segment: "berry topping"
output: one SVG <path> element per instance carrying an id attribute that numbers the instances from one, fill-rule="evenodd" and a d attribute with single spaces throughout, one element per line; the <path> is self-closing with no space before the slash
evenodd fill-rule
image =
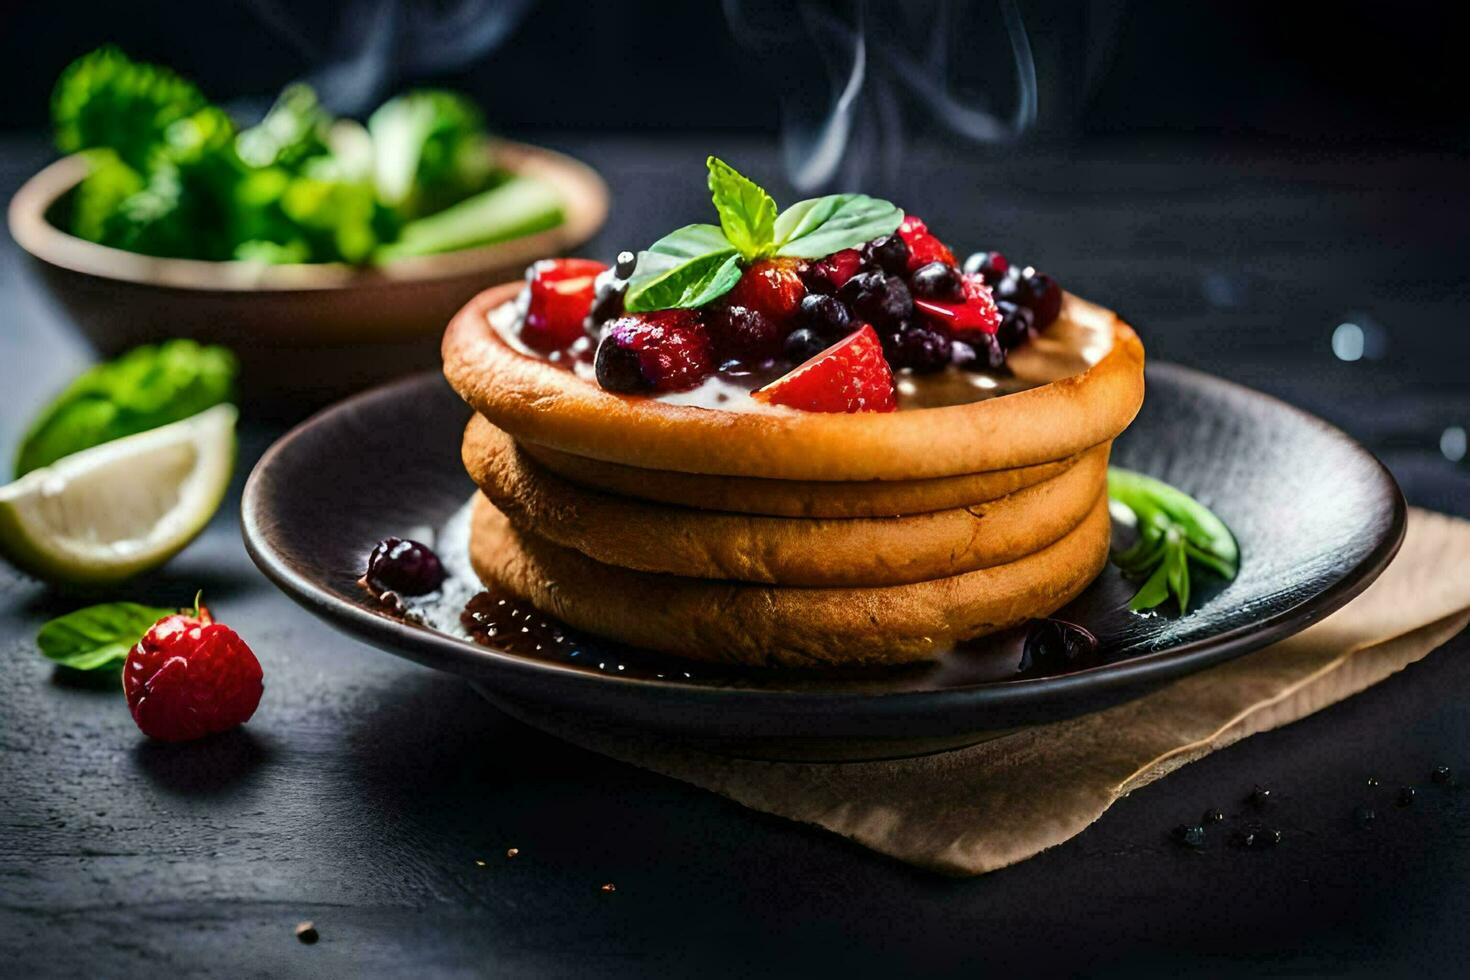
<path id="1" fill-rule="evenodd" d="M 964 273 L 981 275 L 988 284 L 995 284 L 1008 273 L 1011 267 L 1007 257 L 1001 253 L 992 251 L 988 252 L 974 252 L 966 259 L 963 269 Z"/>
<path id="2" fill-rule="evenodd" d="M 1029 339 L 1033 330 L 1034 315 L 1030 309 L 1010 301 L 1000 301 L 996 304 L 1001 316 L 1001 320 L 996 335 L 1002 347 L 1009 351 Z"/>
<path id="3" fill-rule="evenodd" d="M 783 324 L 795 315 L 801 299 L 806 292 L 806 287 L 798 273 L 799 261 L 794 259 L 767 259 L 753 263 L 742 275 L 739 281 L 725 297 L 729 305 L 747 307 L 761 312 L 778 324 Z"/>
<path id="4" fill-rule="evenodd" d="M 850 248 L 839 251 L 822 259 L 809 263 L 802 272 L 803 280 L 810 291 L 818 293 L 836 293 L 854 275 L 862 268 L 864 261 L 862 253 L 857 249 Z"/>
<path id="5" fill-rule="evenodd" d="M 995 373 L 1006 373 L 1006 351 L 994 334 L 978 331 L 967 334 L 965 341 L 954 341 L 953 363 L 966 370 Z"/>
<path id="6" fill-rule="evenodd" d="M 621 393 L 678 391 L 694 387 L 714 370 L 714 354 L 709 337 L 697 313 L 687 309 L 670 309 L 657 312 L 625 315 L 609 322 L 596 354 L 595 369 L 597 380 L 604 389 Z"/>
<path id="7" fill-rule="evenodd" d="M 871 326 L 864 324 L 852 334 L 818 354 L 779 379 L 752 393 L 755 399 L 808 411 L 842 413 L 894 411 L 897 407 L 892 373 L 886 361 L 877 335 Z"/>
<path id="8" fill-rule="evenodd" d="M 788 335 L 784 343 L 784 354 L 791 363 L 800 364 L 814 357 L 828 347 L 831 341 L 811 328 L 799 328 Z"/>
<path id="9" fill-rule="evenodd" d="M 916 269 L 909 280 L 910 291 L 917 298 L 935 300 L 954 303 L 963 302 L 965 295 L 960 271 L 955 266 L 940 262 L 933 262 Z"/>
<path id="10" fill-rule="evenodd" d="M 880 328 L 895 328 L 912 315 L 913 303 L 907 285 L 897 276 L 885 276 L 882 272 L 871 271 L 855 275 L 844 285 L 839 293 L 839 298 L 849 304 L 857 319 L 871 323 Z"/>
<path id="11" fill-rule="evenodd" d="M 860 253 L 864 266 L 875 268 L 890 275 L 903 276 L 909 272 L 910 250 L 904 239 L 896 234 L 880 237 L 868 243 L 861 248 Z"/>
<path id="12" fill-rule="evenodd" d="M 733 360 L 748 366 L 758 365 L 777 356 L 782 350 L 782 334 L 774 321 L 763 313 L 747 307 L 733 305 L 713 310 L 707 319 L 707 329 L 716 359 L 722 363 Z"/>
<path id="13" fill-rule="evenodd" d="M 911 271 L 935 261 L 941 261 L 950 265 L 956 265 L 956 258 L 950 249 L 930 233 L 925 223 L 920 219 L 911 215 L 905 217 L 898 229 L 897 233 L 905 242 L 911 252 L 907 267 Z"/>
<path id="14" fill-rule="evenodd" d="M 166 741 L 184 741 L 231 729 L 248 720 L 257 708 L 263 690 L 261 666 L 251 650 L 232 629 L 213 621 L 207 609 L 200 607 L 196 615 L 180 614 L 166 616 L 153 625 L 128 655 L 123 672 L 123 685 L 129 708 L 138 727 L 150 737 Z"/>
<path id="15" fill-rule="evenodd" d="M 1036 330 L 1043 330 L 1049 326 L 1059 317 L 1062 304 L 1062 290 L 1050 276 L 1029 268 L 1024 270 L 1020 278 L 1018 293 L 1018 301 L 1031 309 L 1034 315 L 1034 326 Z"/>
<path id="16" fill-rule="evenodd" d="M 527 311 L 520 333 L 521 339 L 529 348 L 547 353 L 565 349 L 584 334 L 584 323 L 591 310 L 595 296 L 597 276 L 607 268 L 599 262 L 582 259 L 540 260 L 529 269 Z"/>
<path id="17" fill-rule="evenodd" d="M 949 336 L 941 329 L 922 322 L 903 325 L 897 332 L 883 337 L 885 354 L 892 368 L 908 368 L 916 373 L 930 373 L 941 370 L 951 362 L 951 342 Z"/>
<path id="18" fill-rule="evenodd" d="M 416 541 L 390 537 L 379 542 L 370 555 L 365 576 L 365 583 L 376 596 L 391 592 L 403 595 L 422 595 L 438 590 L 445 577 L 445 571 L 438 557 L 432 549 Z"/>
<path id="19" fill-rule="evenodd" d="M 926 316 L 950 329 L 956 338 L 973 343 L 974 339 L 971 335 L 977 333 L 995 333 L 1000 323 L 1001 317 L 990 290 L 976 274 L 962 276 L 963 302 L 955 303 L 924 299 L 914 300 L 914 306 Z"/>
<path id="20" fill-rule="evenodd" d="M 803 327 L 831 340 L 835 340 L 851 332 L 852 313 L 845 303 L 834 296 L 818 293 L 810 293 L 802 299 L 798 311 L 797 322 Z"/>

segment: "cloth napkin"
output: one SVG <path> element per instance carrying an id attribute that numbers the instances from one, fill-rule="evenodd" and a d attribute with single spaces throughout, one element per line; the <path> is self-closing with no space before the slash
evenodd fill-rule
<path id="1" fill-rule="evenodd" d="M 949 875 L 977 875 L 1012 864 L 1076 836 L 1120 797 L 1188 763 L 1244 738 L 1302 718 L 1389 677 L 1449 640 L 1470 622 L 1470 522 L 1414 508 L 1400 554 L 1375 583 L 1342 610 L 1283 642 L 1174 682 L 1143 697 L 1097 713 L 1013 732 L 970 747 L 909 759 L 845 763 L 766 762 L 727 757 L 658 738 L 596 730 L 517 707 L 507 709 L 522 720 L 593 751 L 706 788 L 754 809 L 825 828 L 881 853 Z"/>

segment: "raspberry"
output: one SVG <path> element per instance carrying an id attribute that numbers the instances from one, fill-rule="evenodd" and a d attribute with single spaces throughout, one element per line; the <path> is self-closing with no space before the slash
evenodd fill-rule
<path id="1" fill-rule="evenodd" d="M 207 609 L 200 607 L 197 616 L 181 613 L 164 617 L 154 624 L 128 655 L 123 674 L 124 692 L 134 720 L 146 736 L 166 741 L 185 741 L 230 729 L 247 721 L 257 708 L 263 690 L 261 666 L 251 650 L 231 628 L 213 621 Z"/>
<path id="2" fill-rule="evenodd" d="M 752 264 L 725 298 L 728 305 L 746 307 L 760 312 L 779 325 L 783 325 L 794 316 L 806 289 L 798 272 L 800 261 L 793 259 L 765 259 Z"/>
<path id="3" fill-rule="evenodd" d="M 531 267 L 528 285 L 527 313 L 520 331 L 521 340 L 530 348 L 545 353 L 563 350 L 584 335 L 584 322 L 590 313 L 595 298 L 597 277 L 607 268 L 597 261 L 581 259 L 540 260 Z"/>
<path id="4" fill-rule="evenodd" d="M 623 393 L 685 390 L 696 386 L 714 371 L 712 343 L 698 313 L 687 309 L 672 309 L 648 313 L 624 315 L 608 322 L 596 355 L 595 370 L 598 382 L 606 390 Z"/>
<path id="5" fill-rule="evenodd" d="M 813 357 L 784 376 L 752 393 L 756 399 L 807 411 L 834 413 L 877 412 L 892 412 L 897 408 L 893 377 L 877 335 L 870 325 L 864 324 L 852 334 Z"/>
<path id="6" fill-rule="evenodd" d="M 1001 322 L 1001 314 L 989 288 L 979 274 L 966 274 L 961 277 L 964 301 L 960 303 L 950 303 L 917 298 L 913 302 L 915 309 L 931 320 L 949 328 L 956 339 L 975 344 L 975 339 L 972 335 L 978 333 L 995 333 Z"/>
<path id="7" fill-rule="evenodd" d="M 956 265 L 955 256 L 947 246 L 930 233 L 924 221 L 914 216 L 906 216 L 900 225 L 897 233 L 909 247 L 908 271 L 912 272 L 920 267 L 936 261 L 942 262 L 948 265 Z"/>
<path id="8" fill-rule="evenodd" d="M 834 294 L 854 275 L 863 267 L 863 254 L 857 249 L 845 249 L 810 263 L 802 270 L 802 277 L 808 289 L 815 293 Z"/>

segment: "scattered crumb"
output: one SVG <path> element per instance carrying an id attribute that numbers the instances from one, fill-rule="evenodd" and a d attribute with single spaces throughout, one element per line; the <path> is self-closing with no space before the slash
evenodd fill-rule
<path id="1" fill-rule="evenodd" d="M 517 857 L 519 853 L 519 849 L 515 847 L 507 848 L 506 855 L 507 858 L 513 858 Z"/>
<path id="2" fill-rule="evenodd" d="M 609 882 L 602 885 L 600 890 L 604 893 L 611 893 L 616 891 L 616 887 L 614 883 Z"/>
<path id="3" fill-rule="evenodd" d="M 474 863 L 479 867 L 486 867 L 486 862 L 481 859 L 476 859 Z"/>
<path id="4" fill-rule="evenodd" d="M 301 922 L 296 926 L 294 931 L 296 937 L 301 943 L 310 945 L 317 942 L 319 938 L 319 934 L 311 920 Z"/>

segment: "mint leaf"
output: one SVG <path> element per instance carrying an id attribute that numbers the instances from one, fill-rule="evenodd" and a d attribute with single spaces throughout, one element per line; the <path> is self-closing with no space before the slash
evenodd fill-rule
<path id="1" fill-rule="evenodd" d="M 774 228 L 777 211 L 775 202 L 765 190 L 716 157 L 711 156 L 706 160 L 709 171 L 708 184 L 724 236 L 747 262 L 768 256 L 774 248 Z"/>
<path id="2" fill-rule="evenodd" d="M 860 194 L 839 194 L 797 202 L 777 216 L 774 227 L 777 256 L 799 258 L 820 258 L 844 249 L 856 247 L 875 238 L 894 233 L 903 219 L 903 212 L 890 202 Z"/>
<path id="3" fill-rule="evenodd" d="M 147 606 L 129 602 L 114 602 L 83 608 L 54 619 L 43 625 L 37 635 L 37 643 L 43 655 L 61 665 L 75 670 L 91 670 L 118 665 L 125 660 L 130 650 L 159 619 L 174 613 L 174 609 Z"/>
<path id="4" fill-rule="evenodd" d="M 1129 605 L 1135 612 L 1155 608 L 1173 596 L 1181 613 L 1187 612 L 1191 594 L 1190 565 L 1196 564 L 1229 580 L 1237 575 L 1239 562 L 1239 547 L 1227 526 L 1205 506 L 1171 485 L 1141 474 L 1115 467 L 1108 470 L 1108 496 L 1130 509 L 1138 520 L 1138 539 L 1129 549 L 1113 554 L 1113 562 L 1129 577 L 1143 582 Z"/>
<path id="5" fill-rule="evenodd" d="M 236 370 L 235 357 L 225 348 L 202 346 L 191 340 L 172 340 L 157 346 L 141 346 L 110 362 L 94 366 L 76 379 L 32 424 L 22 442 L 14 468 L 17 477 L 84 449 L 187 418 L 230 399 Z"/>
<path id="6" fill-rule="evenodd" d="M 696 307 L 709 302 L 733 288 L 740 277 L 739 254 L 726 238 L 719 226 L 696 224 L 683 227 L 662 238 L 640 254 L 634 276 L 630 279 L 624 299 L 624 308 L 630 312 L 645 312 L 663 309 Z"/>

